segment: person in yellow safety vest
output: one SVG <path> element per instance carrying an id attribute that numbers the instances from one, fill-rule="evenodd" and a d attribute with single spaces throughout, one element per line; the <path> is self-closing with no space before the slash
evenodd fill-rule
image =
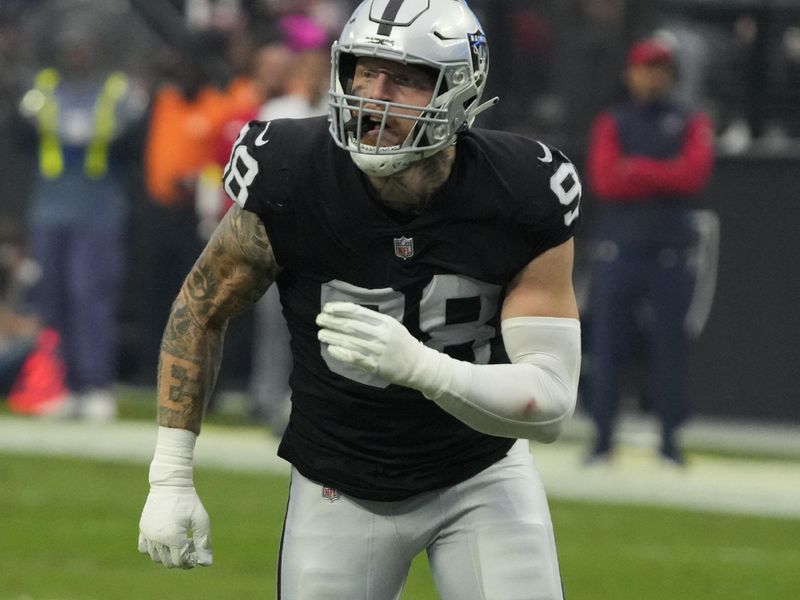
<path id="1" fill-rule="evenodd" d="M 61 333 L 70 393 L 64 403 L 55 409 L 60 416 L 101 420 L 114 419 L 117 409 L 112 387 L 116 379 L 117 317 L 125 257 L 125 235 L 128 227 L 127 168 L 134 155 L 127 143 L 142 124 L 147 105 L 146 95 L 126 74 L 103 65 L 104 48 L 94 26 L 76 20 L 65 24 L 55 39 L 54 66 L 41 69 L 19 103 L 20 113 L 36 143 L 38 167 L 28 210 L 28 234 L 31 255 L 40 265 L 44 274 L 32 294 L 32 306 L 47 324 Z"/>
<path id="2" fill-rule="evenodd" d="M 35 81 L 35 87 L 28 92 L 23 99 L 21 108 L 30 114 L 36 116 L 40 138 L 39 153 L 39 168 L 42 176 L 52 179 L 58 179 L 64 172 L 64 157 L 59 134 L 59 99 L 57 93 L 61 79 L 59 71 L 54 68 L 46 68 L 39 72 Z M 91 179 L 99 179 L 106 175 L 108 168 L 108 160 L 109 146 L 114 133 L 117 102 L 124 96 L 128 89 L 128 77 L 120 72 L 112 72 L 106 78 L 95 101 L 91 126 L 91 138 L 84 151 L 84 165 L 85 175 Z M 81 123 L 85 133 L 89 133 L 88 123 Z"/>

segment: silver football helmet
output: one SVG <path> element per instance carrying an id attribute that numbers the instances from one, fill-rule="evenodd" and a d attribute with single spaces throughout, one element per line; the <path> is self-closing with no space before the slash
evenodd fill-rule
<path id="1" fill-rule="evenodd" d="M 489 67 L 488 45 L 481 25 L 463 0 L 365 0 L 355 10 L 332 48 L 331 85 L 329 95 L 330 133 L 338 146 L 349 151 L 355 164 L 368 175 L 388 176 L 455 143 L 457 136 L 469 128 L 478 114 L 496 103 L 497 97 L 480 105 Z M 356 96 L 351 91 L 356 62 L 359 57 L 374 57 L 424 67 L 435 75 L 436 83 L 431 102 L 426 106 L 414 106 Z M 402 144 L 390 146 L 379 145 L 386 122 L 391 116 L 415 120 L 416 124 Z M 362 143 L 365 124 L 380 121 L 376 145 Z M 407 113 L 396 113 L 398 109 L 419 111 L 417 116 L 409 117 Z"/>

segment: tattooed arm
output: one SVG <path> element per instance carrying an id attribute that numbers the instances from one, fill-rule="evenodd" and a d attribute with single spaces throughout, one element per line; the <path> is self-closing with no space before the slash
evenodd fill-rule
<path id="1" fill-rule="evenodd" d="M 254 304 L 273 282 L 279 270 L 263 224 L 257 215 L 234 205 L 223 219 L 184 282 L 172 309 L 162 341 L 159 363 L 158 382 L 159 424 L 166 427 L 187 429 L 199 434 L 205 407 L 213 390 L 221 362 L 224 336 L 228 321 Z"/>
<path id="2" fill-rule="evenodd" d="M 224 335 L 228 320 L 252 305 L 273 282 L 279 270 L 263 224 L 257 216 L 234 205 L 223 219 L 185 281 L 173 306 L 161 346 L 158 389 L 159 425 L 155 452 L 149 471 L 150 492 L 141 515 L 138 550 L 167 567 L 191 568 L 197 565 L 207 566 L 213 563 L 208 515 L 195 490 L 193 482 L 193 451 L 201 426 L 205 406 L 213 388 L 220 365 Z"/>

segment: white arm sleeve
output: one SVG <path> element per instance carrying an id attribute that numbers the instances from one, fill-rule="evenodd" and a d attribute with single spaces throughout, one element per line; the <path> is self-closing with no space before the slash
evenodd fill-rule
<path id="1" fill-rule="evenodd" d="M 559 436 L 563 425 L 573 414 L 576 403 L 581 357 L 580 324 L 577 319 L 545 317 L 517 317 L 502 321 L 502 331 L 505 347 L 512 364 L 478 365 L 456 360 L 427 347 L 411 378 L 413 385 L 446 411 L 474 429 L 485 433 L 504 437 L 534 439 L 548 444 Z"/>

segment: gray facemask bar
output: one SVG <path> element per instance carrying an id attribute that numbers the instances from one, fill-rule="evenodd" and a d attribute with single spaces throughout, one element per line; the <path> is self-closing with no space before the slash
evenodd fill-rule
<path id="1" fill-rule="evenodd" d="M 329 104 L 331 111 L 330 131 L 335 142 L 340 148 L 365 154 L 402 154 L 414 152 L 428 152 L 440 149 L 447 145 L 452 134 L 448 129 L 449 108 L 439 108 L 429 105 L 425 106 L 411 105 L 364 98 L 340 91 L 344 86 L 340 79 L 341 56 L 345 54 L 355 58 L 372 57 L 430 68 L 438 72 L 431 103 L 439 97 L 448 70 L 457 71 L 460 65 L 442 66 L 408 54 L 388 51 L 381 48 L 351 45 L 334 48 L 332 53 L 335 67 L 332 71 Z M 389 117 L 414 121 L 418 123 L 401 145 L 381 148 L 380 144 L 386 123 Z M 382 122 L 375 146 L 362 143 L 364 117 L 375 116 Z M 409 110 L 420 113 L 416 115 L 399 113 L 395 110 Z M 365 104 L 375 105 L 378 109 L 364 108 Z M 349 124 L 355 119 L 355 126 Z"/>
<path id="2" fill-rule="evenodd" d="M 376 100 L 350 95 L 338 95 L 330 99 L 330 106 L 339 113 L 335 120 L 336 130 L 333 137 L 339 147 L 363 153 L 379 154 L 384 153 L 401 153 L 430 150 L 439 147 L 446 139 L 447 109 L 405 104 Z M 416 122 L 417 126 L 412 129 L 408 137 L 400 146 L 380 147 L 388 118 L 402 119 Z M 364 134 L 363 128 L 365 117 L 375 117 L 375 121 L 380 120 L 380 127 L 375 146 L 361 142 Z M 422 144 L 429 129 L 433 129 L 434 143 Z M 443 135 L 435 136 L 436 127 L 444 127 Z M 401 110 L 419 111 L 419 115 L 407 114 Z M 378 108 L 365 108 L 366 103 Z M 330 125 L 334 128 L 334 120 Z"/>

